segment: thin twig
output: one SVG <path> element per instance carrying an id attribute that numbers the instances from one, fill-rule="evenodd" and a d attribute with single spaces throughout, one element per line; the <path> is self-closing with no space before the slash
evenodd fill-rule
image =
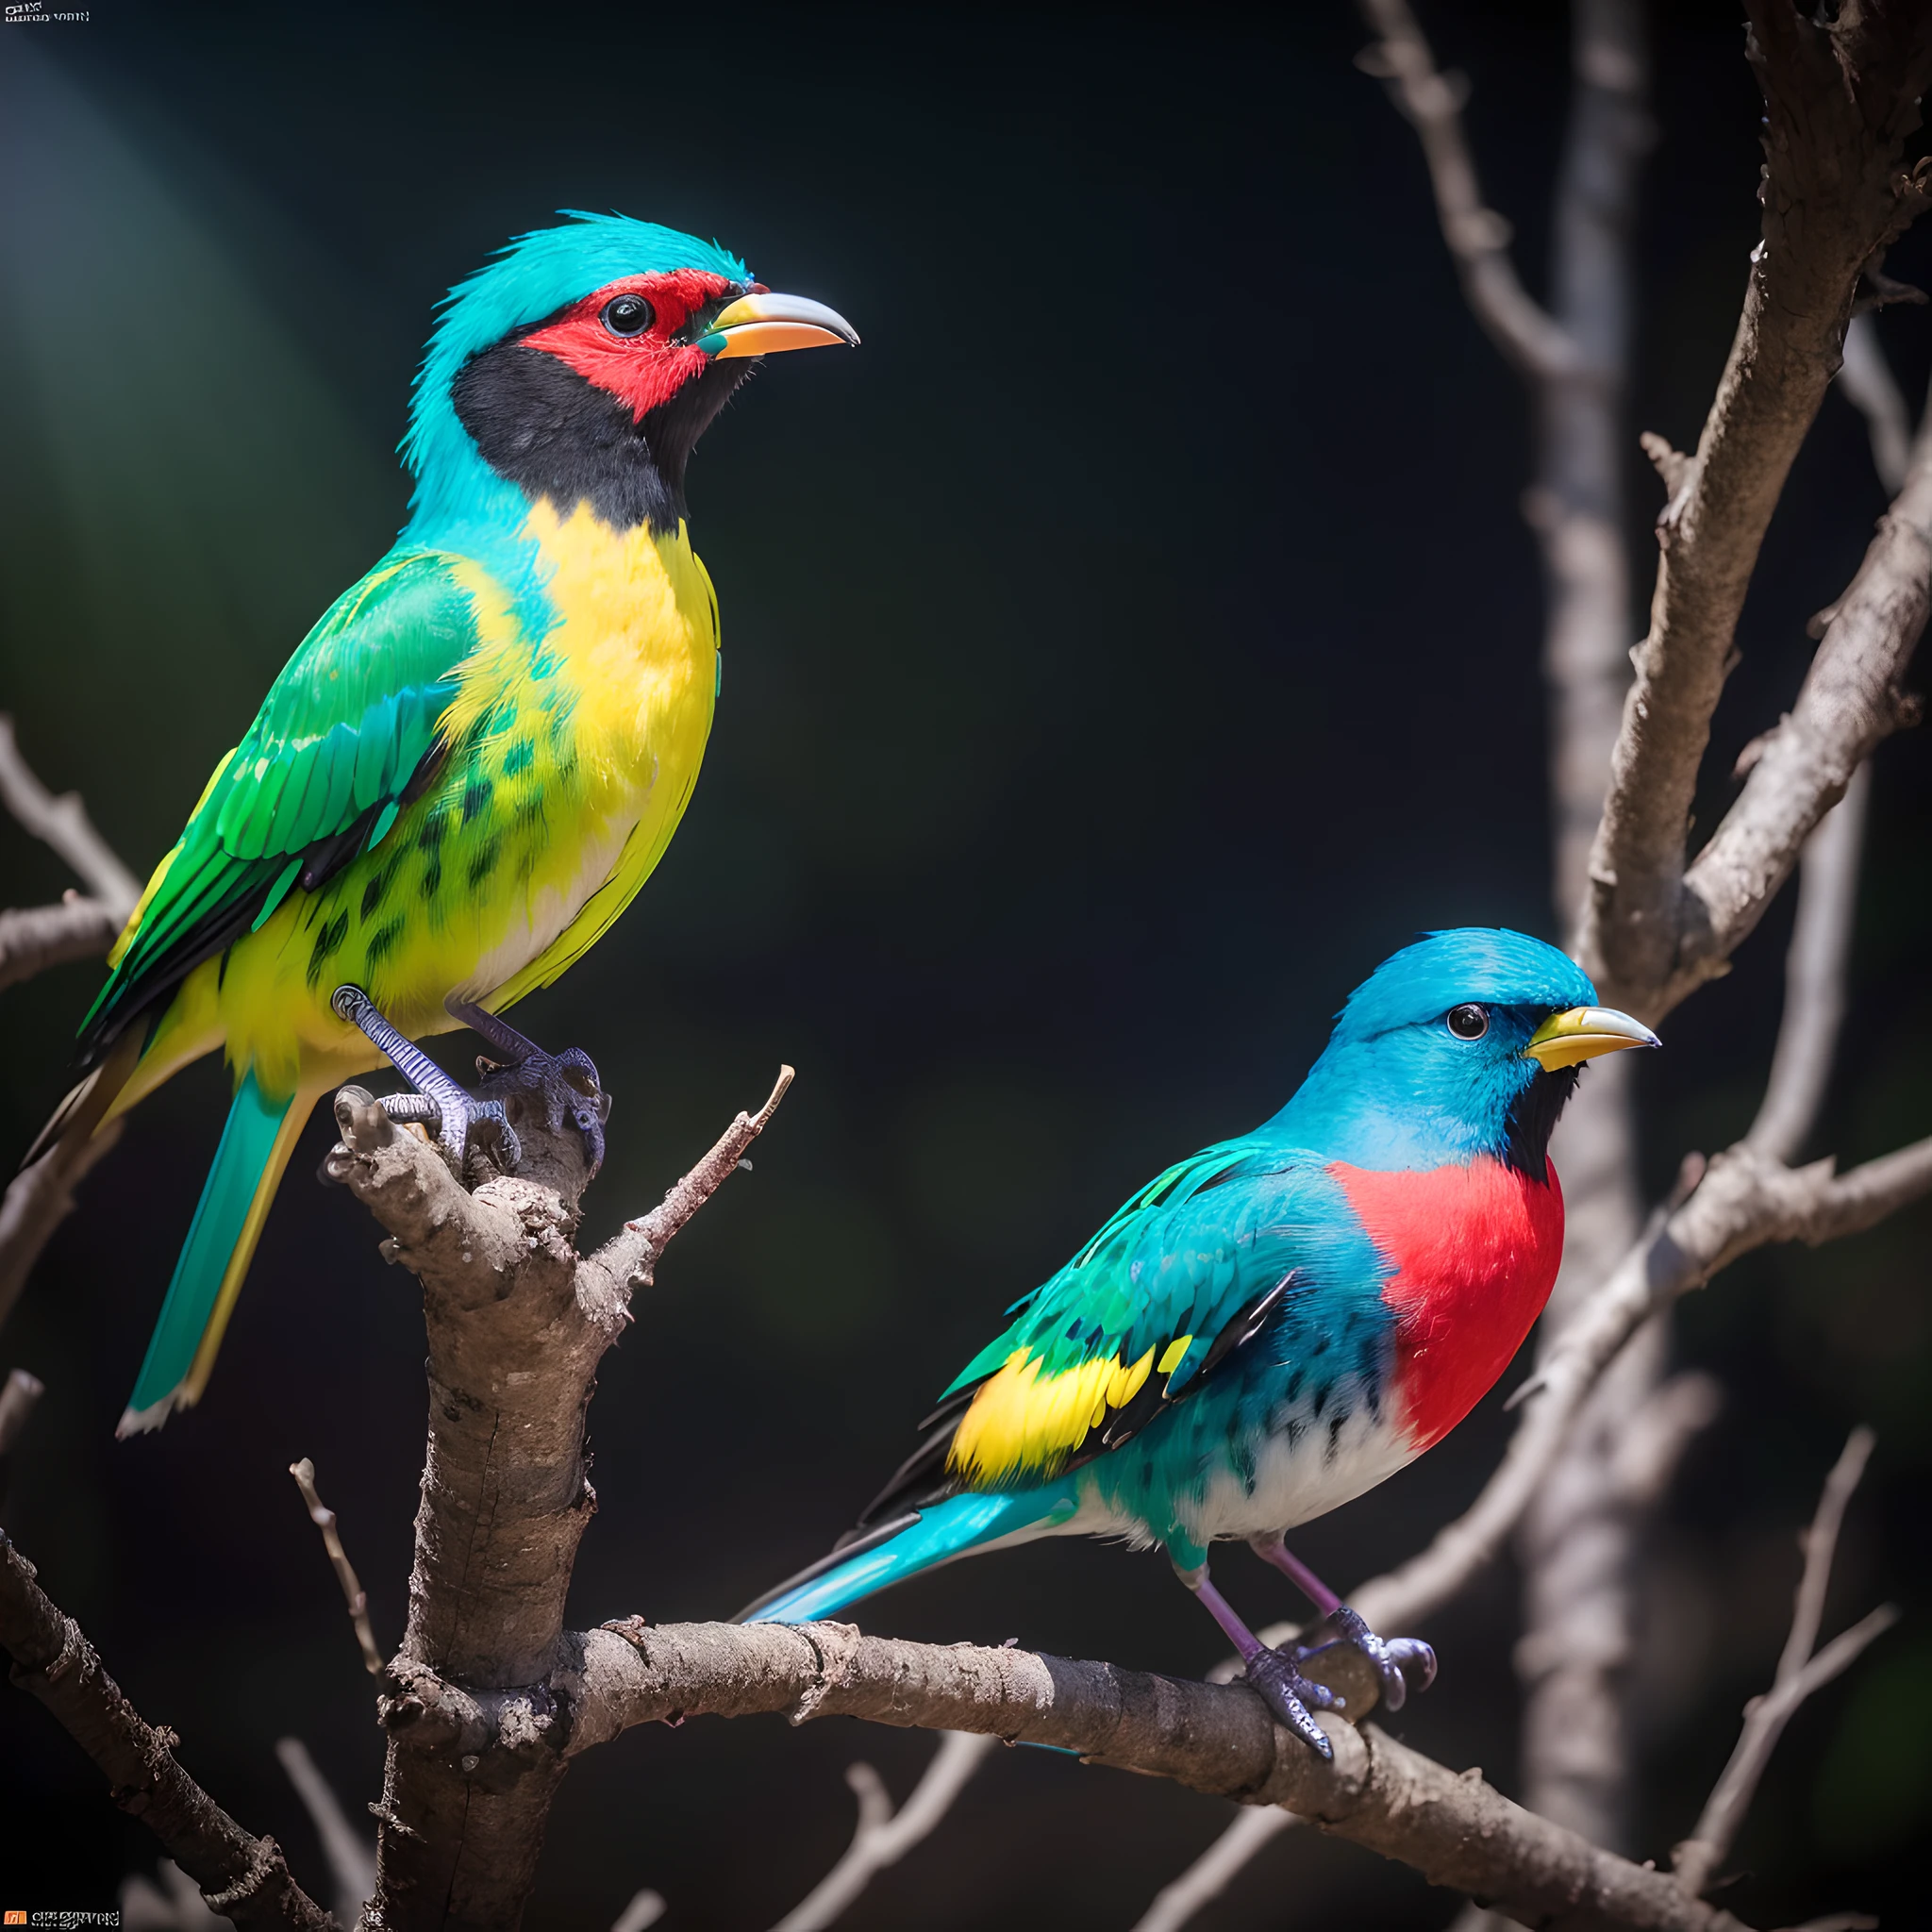
<path id="1" fill-rule="evenodd" d="M 344 1597 L 347 1610 L 355 1628 L 365 1668 L 373 1675 L 382 1675 L 385 1661 L 376 1646 L 368 1616 L 366 1594 L 341 1543 L 338 1531 L 336 1514 L 323 1504 L 316 1491 L 312 1459 L 306 1457 L 289 1467 L 312 1522 L 319 1530 Z"/>
<path id="2" fill-rule="evenodd" d="M 44 1391 L 44 1383 L 25 1369 L 15 1368 L 8 1374 L 0 1391 L 0 1457 L 10 1454 Z"/>
<path id="3" fill-rule="evenodd" d="M 1804 1560 L 1790 1630 L 1769 1691 L 1747 1706 L 1740 1737 L 1690 1836 L 1674 1850 L 1674 1867 L 1677 1883 L 1689 1896 L 1702 1895 L 1731 1848 L 1787 1722 L 1808 1696 L 1842 1673 L 1869 1644 L 1899 1620 L 1895 1607 L 1883 1606 L 1815 1653 L 1838 1539 L 1847 1508 L 1875 1443 L 1870 1429 L 1855 1428 L 1826 1481 L 1809 1528 L 1801 1539 Z"/>
<path id="4" fill-rule="evenodd" d="M 1903 489 L 1910 461 L 1912 432 L 1909 411 L 1883 351 L 1874 316 L 1861 312 L 1853 316 L 1846 333 L 1838 385 L 1842 393 L 1866 417 L 1874 468 L 1889 497 Z"/>
<path id="5" fill-rule="evenodd" d="M 610 1932 L 645 1932 L 662 1917 L 667 1907 L 664 1898 L 654 1890 L 644 1889 L 635 1894 L 613 1924 Z"/>
<path id="6" fill-rule="evenodd" d="M 1861 765 L 1842 799 L 1820 824 L 1807 842 L 1802 859 L 1798 910 L 1787 957 L 1784 1008 L 1764 1098 L 1745 1139 L 1749 1146 L 1786 1163 L 1797 1158 L 1821 1108 L 1834 1059 L 1846 999 L 1846 979 L 1870 785 L 1870 763 Z"/>
<path id="7" fill-rule="evenodd" d="M 1532 375 L 1546 378 L 1575 373 L 1583 361 L 1575 342 L 1524 289 L 1508 255 L 1509 224 L 1485 205 L 1459 116 L 1467 82 L 1438 72 L 1428 43 L 1405 0 L 1362 0 L 1361 11 L 1379 42 L 1357 58 L 1363 70 L 1385 81 L 1397 108 L 1414 125 L 1426 158 L 1441 225 L 1472 310 L 1506 356 Z"/>
<path id="8" fill-rule="evenodd" d="M 375 1848 L 373 1838 L 367 1838 L 352 1824 L 335 1793 L 300 1738 L 285 1737 L 275 1743 L 276 1757 L 307 1809 L 331 1873 L 335 1914 L 344 1927 L 360 1924 L 363 1907 L 375 1890 L 376 1874 Z"/>
<path id="9" fill-rule="evenodd" d="M 140 885 L 92 825 L 80 796 L 75 792 L 53 796 L 31 770 L 19 750 L 12 718 L 0 712 L 0 802 L 24 828 L 53 849 L 81 879 L 91 893 L 124 922 L 140 898 Z"/>
<path id="10" fill-rule="evenodd" d="M 1135 1924 L 1131 1932 L 1180 1932 L 1206 1906 L 1221 1896 L 1238 1874 L 1268 1842 L 1304 1821 L 1278 1807 L 1242 1807 L 1222 1833 L 1192 1864 L 1157 1893 L 1145 1913 Z"/>
<path id="11" fill-rule="evenodd" d="M 845 1774 L 858 1801 L 858 1818 L 851 1845 L 826 1876 L 774 1927 L 774 1932 L 820 1932 L 837 1921 L 880 1872 L 892 1865 L 931 1833 L 969 1781 L 1001 1742 L 995 1736 L 946 1731 L 914 1790 L 896 1813 L 876 1771 L 862 1761 L 850 1764 Z"/>

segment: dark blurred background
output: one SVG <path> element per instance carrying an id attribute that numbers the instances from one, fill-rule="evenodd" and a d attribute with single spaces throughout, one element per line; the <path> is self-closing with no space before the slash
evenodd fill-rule
<path id="1" fill-rule="evenodd" d="M 1518 510 L 1529 453 L 1524 399 L 1458 299 L 1412 133 L 1350 59 L 1365 38 L 1348 8 L 1089 15 L 955 10 L 132 8 L 108 0 L 85 24 L 0 34 L 0 697 L 46 782 L 75 788 L 133 869 L 147 872 L 312 618 L 387 546 L 407 494 L 391 453 L 435 299 L 498 244 L 562 207 L 616 208 L 722 239 L 773 284 L 835 302 L 866 337 L 860 353 L 780 360 L 710 433 L 691 471 L 692 531 L 722 592 L 727 669 L 705 780 L 669 858 L 611 937 L 518 1024 L 592 1051 L 619 1102 L 588 1235 L 642 1209 L 788 1058 L 801 1077 L 756 1159 L 679 1241 L 602 1380 L 593 1420 L 600 1513 L 582 1549 L 573 1615 L 723 1616 L 842 1530 L 989 1324 L 1153 1170 L 1284 1100 L 1349 986 L 1422 927 L 1496 922 L 1549 932 L 1538 561 Z M 310 1179 L 331 1135 L 318 1119 L 289 1174 L 205 1405 L 153 1439 L 111 1438 L 221 1124 L 225 1076 L 206 1063 L 144 1107 L 45 1257 L 0 1347 L 48 1382 L 5 1509 L 8 1527 L 201 1780 L 322 1887 L 315 1840 L 271 1747 L 299 1734 L 358 1810 L 380 1774 L 370 1688 L 287 1463 L 312 1455 L 388 1644 L 400 1635 L 425 1409 L 417 1300 L 351 1199 Z M 1932 1814 L 1932 1637 L 1923 1487 L 1932 1462 L 1925 1211 L 1849 1243 L 1740 1264 L 1683 1310 L 1679 1352 L 1723 1379 L 1727 1409 L 1687 1463 L 1652 1571 L 1643 1664 L 1646 1854 L 1685 1834 L 1783 1637 L 1799 1526 L 1851 1423 L 1872 1421 L 1881 1447 L 1846 1536 L 1828 1631 L 1891 1594 L 1907 1621 L 1791 1726 L 1740 1847 L 1732 1906 L 1762 1924 L 1912 1898 Z M 768 1925 L 831 1864 L 852 1824 L 842 1765 L 862 1755 L 903 1794 L 931 1746 L 917 1735 L 771 1719 L 633 1733 L 572 1772 L 529 1924 L 598 1932 L 647 1883 L 691 1931 Z M 1757 99 L 1729 8 L 1675 3 L 1655 13 L 1658 140 L 1646 178 L 1628 539 L 1645 596 L 1658 490 L 1633 450 L 1640 427 L 1691 446 L 1732 330 L 1756 227 Z M 1023 1750 L 995 1758 L 936 1837 L 874 1886 L 850 1924 L 1124 1926 L 1227 1822 L 1227 1807 L 1173 1787 Z M 1844 1062 L 1818 1149 L 1868 1157 L 1932 1126 L 1928 744 L 1909 734 L 1881 750 Z M 1223 1646 L 1158 1557 L 1056 1543 L 944 1571 L 868 1607 L 870 1627 L 1203 1671 Z M 1843 588 L 1883 506 L 1859 417 L 1830 396 L 1768 541 L 1715 738 L 1707 824 L 1736 750 L 1788 705 L 1807 658 L 1804 619 Z M 42 1710 L 0 1694 L 0 1904 L 104 1906 L 157 1849 Z M 1441 60 L 1469 72 L 1476 155 L 1537 288 L 1568 76 L 1562 8 L 1436 4 L 1424 11 Z M 1774 1030 L 1786 904 L 1641 1070 L 1652 1182 L 1746 1124 Z M 1274 1841 L 1202 1926 L 1438 1926 L 1457 1902 L 1364 1852 L 1303 1831 Z M 1511 1788 L 1515 1578 L 1503 1568 L 1430 1627 L 1446 1667 L 1402 1733 Z M 1295 1545 L 1341 1584 L 1403 1558 L 1475 1493 L 1507 1433 L 1493 1400 L 1448 1445 Z M 5 1145 L 23 1146 L 57 1097 L 94 970 L 71 968 L 6 996 Z M 72 882 L 10 824 L 0 824 L 5 901 L 41 902 Z M 1909 308 L 1880 320 L 1901 382 L 1924 393 L 1932 320 Z M 1257 1622 L 1292 1608 L 1281 1580 L 1236 1556 L 1221 1580 Z M 1893 251 L 1891 272 L 1932 280 L 1924 236 Z"/>

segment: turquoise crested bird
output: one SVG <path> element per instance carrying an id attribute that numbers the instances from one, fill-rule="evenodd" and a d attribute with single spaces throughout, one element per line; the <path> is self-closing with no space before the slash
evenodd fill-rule
<path id="1" fill-rule="evenodd" d="M 1300 1670 L 1310 1650 L 1263 1646 L 1209 1579 L 1209 1545 L 1237 1538 L 1291 1578 L 1337 1635 L 1370 1656 L 1391 1708 L 1405 1700 L 1405 1670 L 1425 1687 L 1436 1667 L 1426 1643 L 1379 1638 L 1286 1548 L 1286 1532 L 1366 1492 L 1443 1438 L 1492 1386 L 1523 1342 L 1553 1288 L 1563 1245 L 1563 1204 L 1547 1142 L 1589 1058 L 1657 1041 L 1640 1022 L 1598 1006 L 1591 980 L 1554 947 L 1505 929 L 1435 932 L 1393 956 L 1348 998 L 1324 1051 L 1289 1104 L 1254 1132 L 1201 1149 L 1132 1195 L 1067 1265 L 1008 1310 L 1009 1324 L 959 1373 L 924 1425 L 923 1440 L 834 1553 L 740 1614 L 740 1621 L 812 1622 L 953 1557 L 1049 1536 L 1091 1533 L 1162 1549 L 1240 1652 L 1251 1681 L 1279 1717 L 1325 1757 L 1332 1748 L 1310 1711 L 1335 1700 Z"/>
<path id="2" fill-rule="evenodd" d="M 496 1012 L 558 977 L 615 920 L 664 853 L 695 784 L 721 683 L 717 599 L 685 527 L 685 469 L 695 443 L 759 356 L 858 339 L 841 316 L 813 300 L 771 293 L 720 245 L 624 216 L 577 215 L 515 241 L 448 296 L 416 382 L 404 455 L 415 481 L 408 521 L 394 547 L 324 614 L 276 679 L 240 744 L 221 761 L 109 957 L 110 975 L 83 1023 L 81 1066 L 93 1068 L 48 1133 L 89 1134 L 199 1057 L 223 1047 L 237 1083 L 231 1112 L 119 1433 L 153 1427 L 200 1396 L 281 1173 L 316 1098 L 422 1038 Z M 460 1153 L 475 1122 L 446 1080 L 441 1138 Z M 593 1101 L 599 1153 L 604 1102 L 586 1057 L 552 1063 Z"/>

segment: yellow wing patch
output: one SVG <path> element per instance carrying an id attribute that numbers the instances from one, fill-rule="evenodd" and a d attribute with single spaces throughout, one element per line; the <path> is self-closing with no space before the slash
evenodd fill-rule
<path id="1" fill-rule="evenodd" d="M 1101 1426 L 1108 1412 L 1126 1406 L 1155 1368 L 1155 1349 L 1151 1347 L 1131 1365 L 1108 1357 L 1042 1378 L 1041 1364 L 1024 1348 L 1016 1350 L 980 1390 L 958 1426 L 948 1457 L 948 1471 L 974 1484 L 989 1485 L 1020 1473 L 1052 1475 L 1065 1465 L 1091 1429 Z"/>

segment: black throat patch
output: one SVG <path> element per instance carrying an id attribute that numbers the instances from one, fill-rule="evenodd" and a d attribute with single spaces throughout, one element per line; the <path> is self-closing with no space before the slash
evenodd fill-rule
<path id="1" fill-rule="evenodd" d="M 1581 1064 L 1550 1072 L 1538 1072 L 1513 1103 L 1507 1118 L 1506 1163 L 1538 1183 L 1548 1184 L 1548 1145 L 1555 1127 L 1583 1072 Z"/>
<path id="2" fill-rule="evenodd" d="M 606 524 L 621 531 L 647 524 L 656 534 L 673 534 L 685 512 L 685 469 L 696 441 L 756 362 L 748 358 L 714 362 L 664 404 L 638 421 L 619 399 L 601 390 L 552 354 L 511 341 L 479 353 L 466 361 L 451 387 L 456 414 L 493 471 L 520 487 L 532 501 L 547 497 L 564 518 L 582 501 Z"/>

